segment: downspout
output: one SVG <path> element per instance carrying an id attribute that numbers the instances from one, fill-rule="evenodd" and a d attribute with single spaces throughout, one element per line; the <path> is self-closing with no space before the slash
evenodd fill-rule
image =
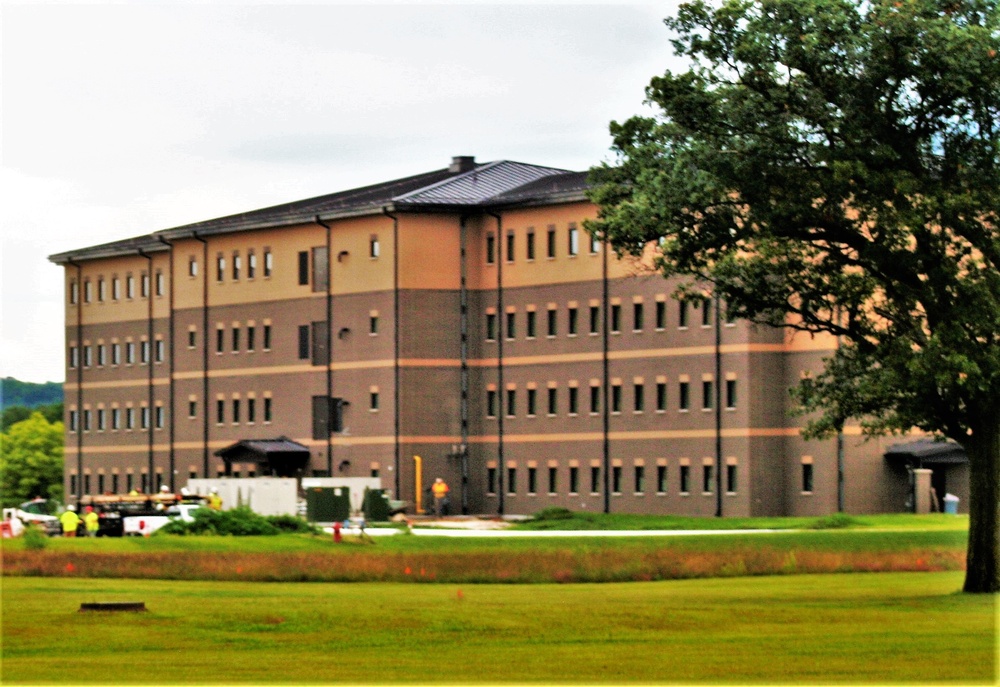
<path id="1" fill-rule="evenodd" d="M 169 282 L 168 305 L 169 309 L 168 330 L 168 406 L 169 410 L 168 425 L 169 457 L 169 483 L 171 492 L 176 494 L 175 435 L 175 423 L 174 418 L 176 413 L 175 402 L 174 364 L 175 348 L 174 288 L 175 275 L 174 270 L 174 257 L 173 244 L 168 241 L 161 235 L 157 235 L 158 240 L 169 248 Z"/>
<path id="2" fill-rule="evenodd" d="M 147 486 L 150 494 L 155 493 L 154 482 L 154 472 L 155 468 L 154 461 L 154 408 L 155 398 L 153 380 L 154 353 L 153 348 L 153 296 L 154 288 L 152 256 L 146 253 L 142 249 L 138 249 L 138 255 L 147 260 L 147 274 L 148 278 L 147 295 L 147 357 L 148 373 L 147 377 L 148 435 L 147 449 L 148 471 L 148 479 Z"/>
<path id="3" fill-rule="evenodd" d="M 398 231 L 398 216 L 391 214 L 387 207 L 382 207 L 383 214 L 393 221 L 393 391 L 394 443 L 394 490 L 395 498 L 401 499 L 401 450 L 400 435 L 401 423 L 400 412 L 401 406 L 400 383 L 400 323 L 399 292 L 399 254 Z M 419 498 L 420 494 L 415 497 Z"/>
<path id="4" fill-rule="evenodd" d="M 609 321 L 609 243 L 606 234 L 603 238 L 602 255 L 602 381 L 603 390 L 602 436 L 604 513 L 610 513 L 611 492 L 610 475 L 611 470 L 610 447 L 610 410 L 609 406 L 610 366 L 609 354 L 610 344 Z"/>
<path id="5" fill-rule="evenodd" d="M 486 214 L 495 218 L 497 222 L 496 251 L 495 255 L 497 266 L 497 328 L 498 360 L 497 367 L 498 381 L 497 385 L 498 413 L 498 514 L 502 517 L 505 513 L 504 482 L 504 427 L 505 405 L 504 369 L 504 348 L 505 320 L 503 290 L 503 266 L 502 216 L 486 210 Z"/>
<path id="6" fill-rule="evenodd" d="M 77 436 L 77 483 L 76 496 L 78 504 L 82 498 L 83 480 L 83 366 L 83 296 L 82 265 L 70 259 L 67 263 L 77 268 L 77 321 L 76 325 L 77 343 L 77 426 L 76 430 Z"/>
<path id="7" fill-rule="evenodd" d="M 463 516 L 469 513 L 468 499 L 469 464 L 468 457 L 469 409 L 468 321 L 467 258 L 467 216 L 460 216 L 460 363 L 460 426 L 461 430 L 459 452 L 461 464 L 461 506 Z"/>
<path id="8" fill-rule="evenodd" d="M 722 426 L 721 389 L 722 385 L 721 370 L 721 324 L 720 301 L 718 293 L 713 293 L 714 309 L 715 340 L 714 349 L 714 367 L 715 383 L 714 387 L 715 419 L 715 454 L 716 472 L 715 476 L 716 496 L 716 517 L 723 517 L 722 471 L 723 467 L 722 446 Z"/>
<path id="9" fill-rule="evenodd" d="M 210 402 L 209 395 L 210 391 L 209 372 L 209 315 L 208 276 L 209 272 L 208 255 L 208 242 L 201 238 L 195 230 L 191 236 L 203 244 L 202 274 L 203 278 L 202 331 L 202 347 L 203 359 L 202 363 L 203 381 L 203 401 L 202 405 L 203 425 L 203 478 L 209 478 L 209 445 L 210 433 L 209 424 Z"/>
<path id="10" fill-rule="evenodd" d="M 327 254 L 326 319 L 327 351 L 325 364 L 326 370 L 326 402 L 328 413 L 331 417 L 327 419 L 328 425 L 332 418 L 333 388 L 332 351 L 333 346 L 332 325 L 333 308 L 332 299 L 333 264 L 331 226 L 323 222 L 317 214 L 315 222 L 325 229 L 325 241 Z M 332 433 L 332 427 L 328 427 L 326 440 L 327 468 L 327 475 L 333 478 Z"/>

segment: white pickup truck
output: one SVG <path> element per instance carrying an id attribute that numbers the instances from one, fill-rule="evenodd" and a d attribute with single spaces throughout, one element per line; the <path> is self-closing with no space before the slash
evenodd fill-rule
<path id="1" fill-rule="evenodd" d="M 149 536 L 172 520 L 179 519 L 185 522 L 194 522 L 193 511 L 204 506 L 200 504 L 177 504 L 166 509 L 163 515 L 148 515 L 130 516 L 123 518 L 123 536 Z"/>

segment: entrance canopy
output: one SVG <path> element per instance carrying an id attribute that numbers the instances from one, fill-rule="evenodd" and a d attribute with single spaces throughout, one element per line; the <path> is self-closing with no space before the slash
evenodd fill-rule
<path id="1" fill-rule="evenodd" d="M 216 451 L 214 455 L 221 457 L 225 463 L 227 475 L 232 473 L 232 463 L 256 463 L 258 474 L 280 477 L 299 477 L 308 464 L 310 456 L 309 448 L 283 436 L 275 439 L 254 439 L 242 440 L 228 447 Z"/>
<path id="2" fill-rule="evenodd" d="M 923 439 L 894 445 L 887 449 L 884 455 L 886 459 L 894 463 L 907 464 L 919 468 L 925 465 L 947 465 L 968 464 L 968 458 L 962 446 L 954 441 L 936 441 L 932 439 Z"/>

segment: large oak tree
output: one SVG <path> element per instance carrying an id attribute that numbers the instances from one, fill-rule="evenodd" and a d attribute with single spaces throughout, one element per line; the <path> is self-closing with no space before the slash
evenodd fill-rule
<path id="1" fill-rule="evenodd" d="M 662 272 L 710 286 L 735 315 L 770 324 L 838 335 L 842 343 L 823 371 L 796 390 L 803 409 L 812 413 L 808 436 L 828 435 L 855 417 L 870 434 L 921 429 L 962 443 L 970 459 L 970 526 L 965 591 L 1000 592 L 998 521 L 1000 517 L 1000 23 L 996 0 L 725 0 L 714 5 L 698 0 L 682 5 L 667 22 L 677 54 L 687 59 L 688 71 L 654 77 L 645 91 L 652 114 L 610 124 L 616 158 L 592 170 L 593 198 L 600 206 L 599 218 L 589 226 L 620 251 L 639 253 L 652 241 L 660 243 Z"/>

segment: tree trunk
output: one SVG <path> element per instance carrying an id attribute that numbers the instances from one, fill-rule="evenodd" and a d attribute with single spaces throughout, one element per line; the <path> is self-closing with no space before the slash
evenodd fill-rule
<path id="1" fill-rule="evenodd" d="M 995 417 L 974 428 L 972 434 L 963 443 L 970 460 L 970 501 L 969 506 L 970 520 L 968 540 L 966 576 L 963 591 L 973 593 L 1000 593 L 1000 489 L 1000 417 Z"/>

